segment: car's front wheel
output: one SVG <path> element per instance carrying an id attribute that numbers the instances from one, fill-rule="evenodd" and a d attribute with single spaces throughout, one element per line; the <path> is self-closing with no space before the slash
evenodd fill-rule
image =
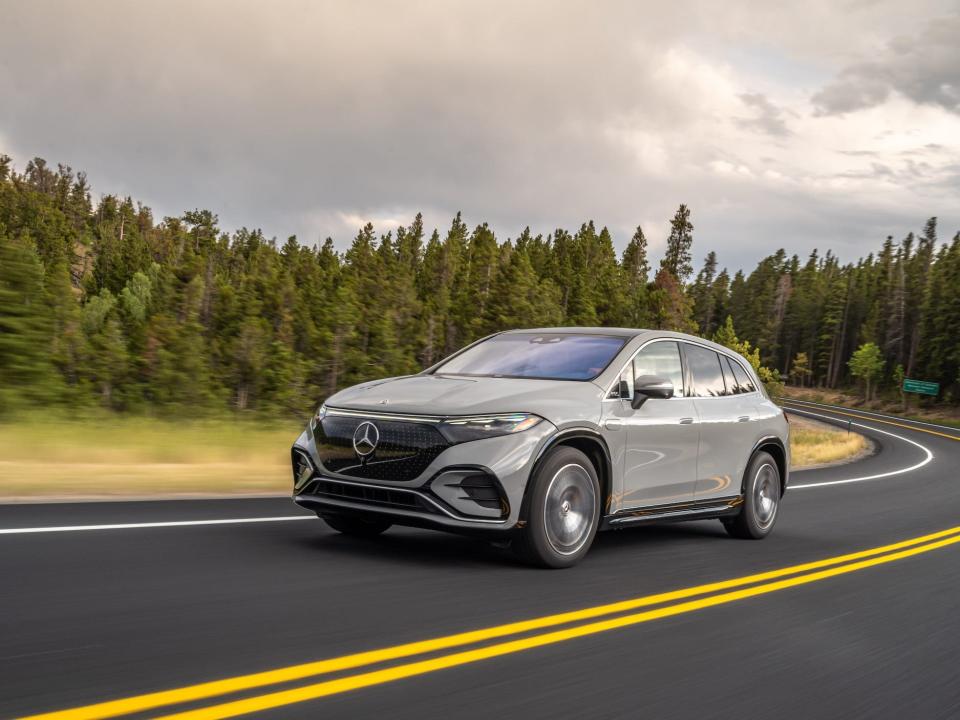
<path id="1" fill-rule="evenodd" d="M 601 503 L 600 487 L 596 470 L 587 456 L 575 448 L 563 446 L 550 451 L 535 471 L 531 481 L 525 515 L 526 521 L 516 546 L 522 558 L 536 565 L 552 568 L 564 568 L 575 564 L 589 551 L 598 527 Z"/>
<path id="2" fill-rule="evenodd" d="M 761 451 L 752 457 L 748 467 L 744 485 L 744 501 L 739 514 L 735 518 L 724 519 L 723 524 L 729 534 L 734 537 L 748 539 L 761 539 L 767 536 L 772 530 L 776 520 L 782 493 L 780 473 L 777 464 L 769 454 Z"/>
<path id="3" fill-rule="evenodd" d="M 319 516 L 333 529 L 343 534 L 360 537 L 375 537 L 391 527 L 391 523 L 387 521 L 340 515 L 324 514 Z"/>

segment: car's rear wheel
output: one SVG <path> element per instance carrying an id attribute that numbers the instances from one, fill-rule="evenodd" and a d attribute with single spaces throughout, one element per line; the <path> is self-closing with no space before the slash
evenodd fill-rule
<path id="1" fill-rule="evenodd" d="M 740 513 L 734 518 L 723 520 L 724 526 L 729 534 L 734 537 L 748 539 L 761 539 L 767 536 L 772 530 L 777 518 L 782 493 L 780 473 L 777 464 L 769 454 L 761 451 L 756 453 L 748 466 L 744 489 L 744 500 Z"/>
<path id="2" fill-rule="evenodd" d="M 349 516 L 320 514 L 320 517 L 333 529 L 343 534 L 360 537 L 375 537 L 391 527 L 390 521 Z"/>
<path id="3" fill-rule="evenodd" d="M 560 447 L 551 451 L 535 471 L 531 481 L 525 515 L 526 522 L 516 545 L 520 555 L 530 563 L 548 568 L 564 568 L 576 564 L 589 550 L 597 531 L 601 505 L 600 487 L 596 470 L 586 455 L 573 447 Z"/>

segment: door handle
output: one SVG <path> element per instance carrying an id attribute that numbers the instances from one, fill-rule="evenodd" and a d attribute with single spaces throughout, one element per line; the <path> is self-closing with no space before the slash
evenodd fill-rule
<path id="1" fill-rule="evenodd" d="M 695 420 L 691 417 L 684 417 L 679 420 L 679 423 L 684 425 L 693 424 Z"/>
<path id="2" fill-rule="evenodd" d="M 746 416 L 740 416 L 737 421 L 740 422 L 748 422 L 750 419 L 750 417 L 745 415 Z"/>
<path id="3" fill-rule="evenodd" d="M 622 429 L 623 425 L 622 421 L 618 420 L 608 420 L 603 424 L 606 429 L 614 431 Z"/>

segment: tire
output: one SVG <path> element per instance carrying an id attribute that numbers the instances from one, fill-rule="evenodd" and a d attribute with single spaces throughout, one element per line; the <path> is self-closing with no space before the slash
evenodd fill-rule
<path id="1" fill-rule="evenodd" d="M 723 520 L 724 526 L 731 537 L 745 539 L 762 539 L 771 533 L 777 519 L 782 492 L 782 482 L 777 464 L 769 454 L 761 451 L 755 454 L 748 465 L 744 483 L 744 500 L 741 511 L 736 517 Z"/>
<path id="2" fill-rule="evenodd" d="M 596 469 L 586 455 L 573 447 L 558 447 L 550 452 L 538 466 L 531 480 L 525 511 L 526 522 L 515 545 L 519 555 L 530 564 L 548 568 L 564 568 L 574 566 L 588 552 L 598 528 L 602 501 Z"/>
<path id="3" fill-rule="evenodd" d="M 384 520 L 337 515 L 319 515 L 323 520 L 333 529 L 343 534 L 358 537 L 376 537 L 391 527 L 392 523 Z"/>

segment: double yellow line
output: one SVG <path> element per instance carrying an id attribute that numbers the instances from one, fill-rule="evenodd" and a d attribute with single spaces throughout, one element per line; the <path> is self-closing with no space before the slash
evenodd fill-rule
<path id="1" fill-rule="evenodd" d="M 338 694 L 587 636 L 763 595 L 888 563 L 960 543 L 960 526 L 876 548 L 728 580 L 462 633 L 365 652 L 60 711 L 32 716 L 23 720 L 86 720 L 109 718 L 242 693 L 250 696 L 155 717 L 183 720 L 209 720 L 229 718 Z M 335 673 L 344 673 L 338 677 L 291 688 L 250 695 L 252 690 Z M 400 663 L 393 662 L 418 656 L 428 657 Z M 518 635 L 509 641 L 489 642 Z M 363 672 L 345 673 L 362 668 Z"/>

